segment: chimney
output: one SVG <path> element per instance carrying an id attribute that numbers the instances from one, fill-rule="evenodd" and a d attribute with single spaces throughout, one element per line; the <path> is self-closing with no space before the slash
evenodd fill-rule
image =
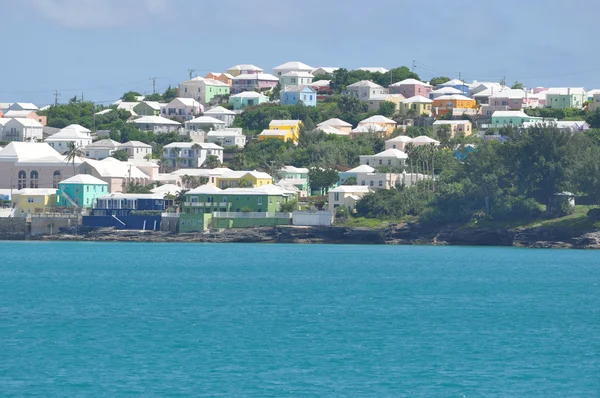
<path id="1" fill-rule="evenodd" d="M 567 94 L 569 97 L 571 94 L 571 89 L 569 86 Z"/>

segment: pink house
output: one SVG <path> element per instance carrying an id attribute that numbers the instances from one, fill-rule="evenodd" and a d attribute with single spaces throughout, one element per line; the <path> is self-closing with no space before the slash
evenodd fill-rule
<path id="1" fill-rule="evenodd" d="M 236 94 L 247 91 L 256 91 L 260 92 L 268 90 L 277 85 L 280 79 L 270 74 L 260 73 L 254 73 L 252 74 L 242 74 L 233 78 L 231 90 L 231 94 Z"/>
<path id="2" fill-rule="evenodd" d="M 428 96 L 432 90 L 432 86 L 427 83 L 422 82 L 413 78 L 400 81 L 389 86 L 390 92 L 392 94 L 401 94 L 406 98 L 410 98 L 416 96 L 430 97 Z"/>

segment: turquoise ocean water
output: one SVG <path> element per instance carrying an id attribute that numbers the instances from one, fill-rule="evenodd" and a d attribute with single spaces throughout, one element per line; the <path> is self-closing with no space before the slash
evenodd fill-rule
<path id="1" fill-rule="evenodd" d="M 551 251 L 505 248 L 296 245 L 253 245 L 0 242 L 0 396 L 78 397 L 83 396 L 174 396 L 273 397 L 288 396 L 401 397 L 592 397 L 600 395 L 600 253 L 568 250 Z"/>

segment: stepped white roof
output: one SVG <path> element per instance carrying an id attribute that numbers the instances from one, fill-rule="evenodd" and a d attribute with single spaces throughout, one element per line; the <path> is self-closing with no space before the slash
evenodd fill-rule
<path id="1" fill-rule="evenodd" d="M 376 88 L 383 88 L 382 86 L 373 82 L 369 80 L 364 80 L 357 82 L 347 86 L 347 88 L 365 87 Z"/>
<path id="2" fill-rule="evenodd" d="M 250 64 L 238 64 L 240 65 L 236 65 L 227 69 L 229 71 L 235 70 L 236 71 L 246 71 L 250 70 L 255 71 L 263 71 L 263 69 L 257 66 Z"/>
<path id="3" fill-rule="evenodd" d="M 295 70 L 311 72 L 314 68 L 308 65 L 298 61 L 290 61 L 292 62 L 287 62 L 278 66 L 273 68 L 274 71 Z"/>
<path id="4" fill-rule="evenodd" d="M 227 124 L 223 121 L 210 116 L 201 116 L 196 118 L 195 118 L 185 123 L 186 125 L 201 124 L 205 124 L 222 125 Z"/>
<path id="5" fill-rule="evenodd" d="M 208 143 L 188 142 L 174 142 L 162 147 L 171 149 L 172 148 L 187 149 L 191 148 L 196 145 L 197 145 L 202 149 L 223 149 L 222 147 L 213 143 Z"/>
<path id="6" fill-rule="evenodd" d="M 369 186 L 355 185 L 341 185 L 337 187 L 328 191 L 331 193 L 366 193 L 370 192 L 370 190 Z"/>
<path id="7" fill-rule="evenodd" d="M 61 163 L 65 163 L 65 157 L 58 152 L 56 150 L 46 143 L 26 142 L 11 142 L 0 151 L 0 162 L 15 162 L 13 161 L 23 162 Z"/>
<path id="8" fill-rule="evenodd" d="M 581 87 L 572 87 L 568 88 L 566 87 L 562 87 L 558 88 L 554 87 L 553 88 L 549 88 L 546 92 L 547 95 L 579 95 L 586 94 L 586 92 L 585 88 Z"/>
<path id="9" fill-rule="evenodd" d="M 366 72 L 377 73 L 375 72 L 382 73 L 387 73 L 389 70 L 385 68 L 381 67 L 361 67 L 356 70 L 368 71 Z"/>
<path id="10" fill-rule="evenodd" d="M 411 78 L 409 78 L 392 84 L 391 83 L 390 87 L 396 87 L 404 85 L 421 85 L 423 86 L 430 87 L 432 86 L 428 83 L 423 82 L 419 80 Z"/>
<path id="11" fill-rule="evenodd" d="M 35 104 L 31 103 L 19 102 L 15 102 L 10 105 L 10 108 L 14 107 L 16 105 L 22 109 L 25 110 L 30 110 L 32 111 L 39 110 L 39 109 Z"/>
<path id="12" fill-rule="evenodd" d="M 217 106 L 213 108 L 204 112 L 204 115 L 208 115 L 209 116 L 214 114 L 217 115 L 223 114 L 230 115 L 237 115 L 234 111 L 227 109 L 221 106 Z"/>
<path id="13" fill-rule="evenodd" d="M 128 142 L 118 145 L 119 147 L 123 147 L 130 148 L 128 147 L 135 148 L 152 148 L 152 146 L 148 144 L 138 141 L 128 141 Z"/>
<path id="14" fill-rule="evenodd" d="M 106 182 L 88 174 L 79 174 L 64 180 L 59 183 L 62 184 L 77 184 L 98 185 L 108 185 Z"/>
<path id="15" fill-rule="evenodd" d="M 275 81 L 279 81 L 279 78 L 271 74 L 261 73 L 254 73 L 252 74 L 241 74 L 233 78 L 234 81 L 239 80 L 258 80 Z"/>
<path id="16" fill-rule="evenodd" d="M 492 114 L 492 118 L 497 117 L 508 117 L 527 118 L 532 118 L 525 113 L 526 112 L 520 111 L 496 111 Z"/>
<path id="17" fill-rule="evenodd" d="M 87 149 L 115 149 L 118 147 L 122 144 L 118 142 L 110 139 L 103 139 L 98 141 L 97 141 L 90 144 L 85 147 Z"/>
<path id="18" fill-rule="evenodd" d="M 138 124 L 149 124 L 170 125 L 181 125 L 181 123 L 177 122 L 176 121 L 159 116 L 144 116 L 127 122 Z"/>
<path id="19" fill-rule="evenodd" d="M 283 166 L 280 171 L 291 173 L 293 173 L 304 174 L 309 172 L 309 169 L 307 168 L 298 168 L 290 165 L 288 166 Z"/>
<path id="20" fill-rule="evenodd" d="M 318 127 L 317 129 L 327 134 L 331 134 L 335 135 L 346 136 L 350 134 L 347 132 L 342 131 L 334 127 L 330 126 L 324 126 L 322 127 Z"/>
<path id="21" fill-rule="evenodd" d="M 43 188 L 25 188 L 14 192 L 13 195 L 32 196 L 42 196 L 53 195 L 57 194 L 57 189 Z"/>
<path id="22" fill-rule="evenodd" d="M 440 142 L 427 136 L 419 136 L 414 138 L 409 142 L 413 143 L 420 144 L 439 144 Z"/>
<path id="23" fill-rule="evenodd" d="M 27 118 L 27 116 L 33 112 L 36 112 L 33 110 L 8 110 L 4 115 L 5 118 Z"/>
<path id="24" fill-rule="evenodd" d="M 43 128 L 42 124 L 40 124 L 37 120 L 29 118 L 12 118 L 9 120 L 17 122 L 19 124 L 24 127 L 36 127 Z"/>
<path id="25" fill-rule="evenodd" d="M 370 173 L 375 171 L 376 170 L 372 167 L 368 165 L 362 165 L 358 166 L 343 173 Z"/>
<path id="26" fill-rule="evenodd" d="M 404 152 L 394 148 L 391 148 L 379 153 L 374 155 L 369 155 L 372 157 L 378 157 L 376 158 L 382 157 L 387 158 L 391 157 L 399 159 L 407 159 L 408 155 Z"/>
<path id="27" fill-rule="evenodd" d="M 301 120 L 273 120 L 268 124 L 271 126 L 286 126 L 295 125 Z"/>
<path id="28" fill-rule="evenodd" d="M 354 133 L 373 133 L 386 131 L 386 127 L 379 124 L 373 123 L 362 123 L 352 130 L 350 130 Z"/>
<path id="29" fill-rule="evenodd" d="M 352 127 L 352 125 L 338 118 L 331 118 L 329 119 L 318 124 L 317 123 L 317 127 L 323 127 L 327 126 L 334 127 Z"/>
<path id="30" fill-rule="evenodd" d="M 406 104 L 415 103 L 433 103 L 433 100 L 423 96 L 413 96 L 402 101 L 402 103 Z"/>
<path id="31" fill-rule="evenodd" d="M 262 97 L 267 98 L 269 98 L 264 95 L 260 93 L 253 91 L 246 91 L 238 94 L 232 95 L 231 94 L 230 98 L 258 98 Z"/>
<path id="32" fill-rule="evenodd" d="M 471 98 L 467 97 L 463 95 L 457 94 L 453 94 L 449 95 L 443 95 L 436 98 L 436 100 L 462 100 L 475 101 Z"/>
<path id="33" fill-rule="evenodd" d="M 442 87 L 446 87 L 463 86 L 469 86 L 466 83 L 458 79 L 452 79 L 445 83 L 440 84 L 439 86 Z"/>
<path id="34" fill-rule="evenodd" d="M 311 73 L 315 74 L 315 72 L 321 71 L 326 73 L 329 74 L 333 74 L 336 70 L 340 69 L 337 67 L 317 67 L 319 68 L 315 68 Z"/>
<path id="35" fill-rule="evenodd" d="M 116 178 L 134 178 L 149 179 L 149 176 L 147 175 L 138 168 L 125 162 L 123 162 L 111 157 L 109 157 L 101 161 L 90 159 L 85 160 L 84 164 L 87 164 L 96 170 L 101 177 Z"/>
<path id="36" fill-rule="evenodd" d="M 308 84 L 309 85 L 312 87 L 329 87 L 331 82 L 331 80 L 317 80 L 319 81 L 315 81 Z"/>
<path id="37" fill-rule="evenodd" d="M 123 109 L 132 112 L 134 107 L 140 103 L 138 102 L 120 102 L 117 107 L 117 109 Z"/>
<path id="38" fill-rule="evenodd" d="M 397 123 L 393 120 L 381 115 L 375 115 L 363 120 L 358 124 L 375 123 L 393 124 L 396 125 Z"/>
<path id="39" fill-rule="evenodd" d="M 439 89 L 438 89 L 431 92 L 433 94 L 439 94 L 443 95 L 450 94 L 460 94 L 464 93 L 462 91 L 452 87 L 444 87 Z"/>
<path id="40" fill-rule="evenodd" d="M 395 137 L 388 140 L 386 142 L 396 143 L 397 142 L 402 143 L 406 143 L 411 141 L 412 139 L 411 137 L 407 136 L 400 135 L 400 136 Z"/>
<path id="41" fill-rule="evenodd" d="M 73 127 L 65 127 L 58 132 L 47 138 L 44 142 L 53 142 L 69 140 L 75 140 L 82 139 L 91 140 L 91 137 L 89 133 L 83 132 Z"/>
<path id="42" fill-rule="evenodd" d="M 174 184 L 165 184 L 163 185 L 162 185 L 152 189 L 151 192 L 154 193 L 167 194 L 175 196 L 180 192 L 181 192 L 182 188 Z"/>
<path id="43" fill-rule="evenodd" d="M 302 71 L 291 71 L 282 75 L 282 77 L 290 77 L 309 78 L 314 78 L 314 77 L 310 72 Z"/>

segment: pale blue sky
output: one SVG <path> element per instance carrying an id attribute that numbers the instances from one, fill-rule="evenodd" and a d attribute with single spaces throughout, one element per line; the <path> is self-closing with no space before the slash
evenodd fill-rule
<path id="1" fill-rule="evenodd" d="M 129 88 L 144 93 L 152 93 L 151 77 L 157 77 L 157 91 L 187 79 L 189 67 L 196 69 L 196 74 L 203 75 L 210 71 L 222 71 L 237 63 L 253 63 L 270 72 L 272 67 L 288 61 L 301 61 L 313 66 L 339 66 L 351 69 L 362 66 L 383 66 L 388 68 L 417 62 L 415 71 L 424 79 L 440 75 L 458 77 L 459 70 L 465 80 L 498 81 L 504 76 L 509 84 L 518 79 L 528 86 L 583 86 L 589 89 L 600 88 L 598 58 L 593 31 L 600 8 L 598 0 L 580 0 L 576 4 L 565 0 L 454 0 L 411 1 L 401 0 L 318 0 L 210 0 L 4 0 L 2 6 L 3 22 L 0 26 L 3 56 L 0 66 L 0 102 L 31 101 L 41 105 L 53 102 L 55 88 L 62 93 L 61 103 L 76 95 L 96 101 L 113 101 Z"/>

